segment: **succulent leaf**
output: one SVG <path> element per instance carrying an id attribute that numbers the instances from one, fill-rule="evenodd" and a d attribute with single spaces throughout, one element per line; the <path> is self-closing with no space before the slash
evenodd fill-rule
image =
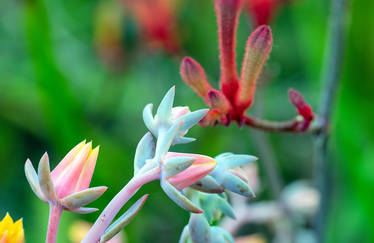
<path id="1" fill-rule="evenodd" d="M 46 202 L 47 200 L 44 196 L 41 190 L 39 183 L 39 179 L 37 174 L 30 160 L 28 158 L 25 164 L 25 174 L 30 186 L 35 194 L 42 200 Z"/>
<path id="2" fill-rule="evenodd" d="M 145 161 L 154 157 L 155 150 L 155 146 L 154 142 L 153 137 L 150 132 L 147 132 L 142 138 L 138 144 L 136 150 L 134 161 L 134 174 L 136 174 L 145 164 L 147 162 Z"/>
<path id="3" fill-rule="evenodd" d="M 191 157 L 173 157 L 169 159 L 167 159 L 164 163 L 164 168 L 165 176 L 168 177 L 172 176 L 179 173 L 183 171 L 193 164 L 195 158 Z"/>
<path id="4" fill-rule="evenodd" d="M 53 182 L 50 174 L 50 170 L 49 159 L 47 153 L 45 153 L 42 157 L 39 163 L 38 168 L 38 175 L 40 188 L 44 196 L 49 200 L 54 200 L 57 198 Z"/>
<path id="5" fill-rule="evenodd" d="M 76 209 L 81 207 L 94 201 L 98 198 L 106 191 L 107 187 L 103 186 L 99 186 L 101 187 L 95 187 L 84 190 L 71 194 L 67 196 L 62 199 L 61 200 L 62 205 L 69 209 Z"/>

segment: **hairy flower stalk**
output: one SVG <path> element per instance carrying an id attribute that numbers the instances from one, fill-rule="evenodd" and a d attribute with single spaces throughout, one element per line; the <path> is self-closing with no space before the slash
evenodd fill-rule
<path id="1" fill-rule="evenodd" d="M 43 155 L 39 163 L 37 174 L 29 158 L 25 164 L 25 171 L 26 177 L 34 193 L 43 201 L 48 203 L 50 207 L 50 212 L 46 243 L 52 243 L 56 242 L 58 228 L 62 211 L 66 210 L 82 214 L 98 211 L 94 208 L 82 207 L 92 202 L 102 195 L 107 188 L 101 187 L 88 188 L 92 178 L 99 150 L 99 146 L 92 150 L 92 143 L 83 141 L 72 149 L 56 167 L 52 172 L 50 172 L 49 159 L 47 153 Z"/>
<path id="2" fill-rule="evenodd" d="M 205 72 L 201 65 L 190 57 L 186 57 L 182 60 L 181 67 L 181 75 L 186 84 L 190 86 L 206 103 L 211 109 L 199 124 L 202 126 L 221 124 L 227 126 L 233 121 L 237 123 L 241 126 L 244 125 L 263 130 L 275 132 L 304 132 L 309 128 L 314 116 L 310 106 L 303 102 L 304 110 L 310 110 L 309 114 L 301 113 L 293 99 L 295 92 L 292 90 L 291 101 L 295 106 L 299 115 L 291 120 L 283 122 L 276 122 L 268 121 L 252 117 L 244 113 L 251 107 L 253 102 L 257 83 L 264 65 L 270 54 L 273 40 L 270 28 L 264 25 L 257 27 L 249 37 L 246 45 L 240 77 L 237 75 L 235 56 L 236 41 L 235 36 L 237 28 L 239 15 L 242 1 L 238 0 L 214 0 L 216 16 L 217 16 L 219 44 L 220 58 L 220 82 L 221 90 L 216 90 L 211 87 L 206 78 Z M 297 93 L 302 99 L 301 95 Z"/>

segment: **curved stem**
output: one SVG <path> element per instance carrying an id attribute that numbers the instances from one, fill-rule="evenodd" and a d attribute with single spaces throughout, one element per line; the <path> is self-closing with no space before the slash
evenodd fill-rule
<path id="1" fill-rule="evenodd" d="M 245 116 L 244 119 L 243 124 L 257 129 L 266 131 L 271 132 L 306 132 L 298 129 L 299 126 L 303 121 L 296 118 L 292 120 L 287 121 L 279 122 L 264 120 L 248 116 Z"/>
<path id="2" fill-rule="evenodd" d="M 62 212 L 62 207 L 54 202 L 50 202 L 49 204 L 50 208 L 49 219 L 47 234 L 46 243 L 55 243 L 57 238 L 57 234 L 59 225 L 60 219 Z"/>
<path id="3" fill-rule="evenodd" d="M 156 168 L 142 174 L 137 175 L 132 178 L 125 187 L 123 187 L 119 193 L 113 198 L 102 212 L 88 233 L 83 240 L 82 243 L 95 243 L 99 241 L 101 236 L 107 228 L 119 211 L 128 200 L 137 192 L 140 187 L 149 182 L 160 178 L 160 169 Z"/>

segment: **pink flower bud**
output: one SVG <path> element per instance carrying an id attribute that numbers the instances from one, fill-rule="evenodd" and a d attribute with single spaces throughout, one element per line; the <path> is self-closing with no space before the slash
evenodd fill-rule
<path id="1" fill-rule="evenodd" d="M 197 94 L 203 98 L 204 98 L 209 90 L 212 89 L 207 80 L 204 70 L 198 62 L 197 62 L 193 59 L 189 57 L 185 57 L 182 61 L 180 69 L 182 78 L 186 84 L 190 86 Z"/>
<path id="2" fill-rule="evenodd" d="M 176 106 L 178 107 L 173 107 L 171 112 L 171 116 L 172 120 L 176 120 L 184 115 L 185 115 L 191 112 L 188 106 Z"/>
<path id="3" fill-rule="evenodd" d="M 170 158 L 177 157 L 191 157 L 196 159 L 191 166 L 179 173 L 175 175 L 168 178 L 167 180 L 172 184 L 179 190 L 181 190 L 195 183 L 210 173 L 215 167 L 217 163 L 213 158 L 206 156 L 197 154 L 179 153 L 170 152 L 165 155 L 165 160 Z"/>
<path id="4" fill-rule="evenodd" d="M 86 144 L 85 140 L 74 147 L 64 158 L 51 173 L 52 178 L 58 198 L 63 198 L 73 193 L 84 190 L 88 188 L 91 181 L 99 151 L 99 146 L 92 150 L 92 143 L 90 142 Z"/>

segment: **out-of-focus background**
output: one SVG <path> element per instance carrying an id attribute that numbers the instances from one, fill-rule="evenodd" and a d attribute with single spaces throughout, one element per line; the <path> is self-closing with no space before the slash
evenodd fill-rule
<path id="1" fill-rule="evenodd" d="M 218 86 L 219 70 L 216 20 L 212 1 L 190 0 L 162 0 L 160 5 L 155 4 L 150 11 L 129 1 L 98 0 L 92 1 L 2 0 L 0 4 L 0 219 L 7 211 L 16 219 L 23 217 L 27 242 L 44 242 L 49 208 L 33 194 L 24 175 L 24 162 L 29 157 L 35 166 L 44 152 L 48 150 L 52 169 L 73 146 L 84 139 L 92 140 L 94 145 L 100 145 L 100 153 L 91 186 L 107 185 L 110 189 L 91 206 L 102 209 L 132 176 L 134 152 L 138 141 L 146 131 L 142 118 L 142 108 L 149 103 L 157 103 L 171 86 L 176 85 L 176 105 L 189 105 L 193 110 L 206 106 L 182 80 L 179 74 L 179 63 L 185 55 L 191 56 L 200 62 L 214 86 Z M 374 242 L 374 95 L 374 1 L 356 0 L 349 4 L 350 17 L 346 19 L 348 30 L 344 67 L 333 119 L 329 144 L 329 164 L 332 172 L 330 198 L 330 207 L 326 229 L 328 242 Z M 256 97 L 255 108 L 250 111 L 267 119 L 284 120 L 294 116 L 294 109 L 287 99 L 287 90 L 291 87 L 300 90 L 313 108 L 317 110 L 321 91 L 320 77 L 326 36 L 329 0 L 296 0 L 283 6 L 274 17 L 272 26 L 274 46 Z M 151 242 L 176 242 L 188 218 L 188 213 L 176 206 L 161 190 L 157 181 L 142 188 L 134 199 L 147 192 L 150 196 L 141 212 L 124 231 L 127 241 L 132 243 Z M 178 145 L 173 150 L 199 153 L 214 156 L 222 152 L 249 153 L 260 157 L 258 163 L 261 189 L 254 202 L 264 202 L 272 200 L 267 177 L 264 172 L 255 132 L 249 128 L 239 128 L 234 123 L 228 128 L 219 126 L 206 128 L 194 127 L 189 133 L 198 140 L 188 145 Z M 287 184 L 299 179 L 313 180 L 313 140 L 311 135 L 269 134 L 269 140 L 282 176 Z M 58 242 L 71 242 L 70 227 L 79 219 L 94 221 L 99 212 L 84 216 L 63 212 Z M 240 64 L 246 39 L 254 28 L 248 13 L 243 10 L 237 36 L 237 58 Z M 240 229 L 240 235 L 258 233 L 270 242 L 274 235 L 274 226 L 261 223 L 249 223 Z"/>

